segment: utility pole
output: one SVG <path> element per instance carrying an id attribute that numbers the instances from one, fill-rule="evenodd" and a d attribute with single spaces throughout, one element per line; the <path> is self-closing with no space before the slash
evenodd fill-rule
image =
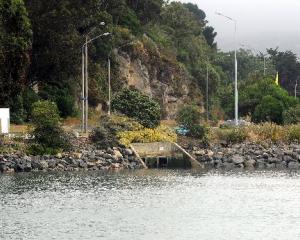
<path id="1" fill-rule="evenodd" d="M 295 99 L 297 99 L 297 92 L 298 82 L 298 78 L 296 81 L 294 92 L 295 90 Z"/>
<path id="2" fill-rule="evenodd" d="M 108 115 L 111 115 L 111 60 L 109 55 L 108 60 Z"/>
<path id="3" fill-rule="evenodd" d="M 206 113 L 207 123 L 209 120 L 209 68 L 208 63 L 209 65 L 209 59 L 207 59 L 206 74 Z"/>
<path id="4" fill-rule="evenodd" d="M 85 56 L 84 47 L 82 47 L 82 91 L 81 95 L 82 94 L 81 98 L 82 104 L 82 124 L 81 128 L 82 132 L 84 132 L 85 126 Z"/>
<path id="5" fill-rule="evenodd" d="M 234 82 L 235 94 L 235 124 L 237 127 L 239 123 L 238 118 L 238 84 L 237 80 L 238 76 L 238 70 L 237 53 L 237 22 L 236 20 L 221 13 L 216 12 L 216 14 L 225 18 L 233 22 L 234 24 L 234 42 L 235 46 L 234 53 L 234 62 L 235 60 L 234 66 L 235 78 Z"/>
<path id="6" fill-rule="evenodd" d="M 85 125 L 84 132 L 87 133 L 88 133 L 88 101 L 88 93 L 89 95 L 88 88 L 88 37 L 86 37 L 85 52 Z"/>

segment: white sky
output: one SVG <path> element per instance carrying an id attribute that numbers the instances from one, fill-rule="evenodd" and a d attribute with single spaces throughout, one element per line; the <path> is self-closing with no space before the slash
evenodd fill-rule
<path id="1" fill-rule="evenodd" d="M 230 50 L 234 48 L 233 34 L 234 30 L 233 24 L 220 16 L 216 15 L 215 12 L 220 12 L 237 20 L 238 24 L 238 42 L 250 46 L 255 49 L 262 51 L 267 48 L 279 46 L 280 50 L 291 50 L 295 52 L 300 56 L 300 0 L 179 0 L 182 2 L 189 2 L 196 3 L 200 9 L 205 11 L 210 25 L 214 27 L 218 34 L 217 40 L 219 48 L 226 50 Z"/>

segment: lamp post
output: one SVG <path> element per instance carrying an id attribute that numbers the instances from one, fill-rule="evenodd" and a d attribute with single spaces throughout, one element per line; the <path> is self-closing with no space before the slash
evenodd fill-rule
<path id="1" fill-rule="evenodd" d="M 216 14 L 225 18 L 233 22 L 234 24 L 234 39 L 235 47 L 234 51 L 235 61 L 234 67 L 235 73 L 235 79 L 234 83 L 235 87 L 235 124 L 237 127 L 239 122 L 238 119 L 238 92 L 237 79 L 238 75 L 237 70 L 238 72 L 237 52 L 236 36 L 237 34 L 237 22 L 236 20 L 221 13 L 217 12 L 216 13 Z"/>
<path id="2" fill-rule="evenodd" d="M 82 105 L 83 109 L 82 118 L 82 128 L 83 132 L 88 133 L 88 93 L 89 95 L 88 88 L 88 44 L 100 38 L 101 37 L 110 35 L 111 34 L 107 32 L 94 37 L 95 38 L 88 39 L 88 33 L 86 36 L 85 42 L 82 47 L 82 69 L 83 67 L 82 74 L 82 101 L 83 101 Z M 103 25 L 105 24 L 100 24 Z"/>

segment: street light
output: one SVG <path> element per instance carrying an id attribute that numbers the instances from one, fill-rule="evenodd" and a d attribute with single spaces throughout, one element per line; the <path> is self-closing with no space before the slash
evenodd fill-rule
<path id="1" fill-rule="evenodd" d="M 106 32 L 88 40 L 88 35 L 86 35 L 86 40 L 82 47 L 82 101 L 83 101 L 82 105 L 83 109 L 82 118 L 82 131 L 86 133 L 88 132 L 88 44 L 100 38 L 101 37 L 110 35 L 110 33 Z M 102 21 L 101 25 L 105 25 Z"/>
<path id="2" fill-rule="evenodd" d="M 235 71 L 235 125 L 238 126 L 238 94 L 237 77 L 238 64 L 237 61 L 237 46 L 236 42 L 237 26 L 237 22 L 236 20 L 221 13 L 217 12 L 216 13 L 216 14 L 225 18 L 233 22 L 234 24 L 234 31 L 235 29 L 234 36 L 235 48 L 234 52 L 235 58 L 235 67 L 234 65 Z"/>

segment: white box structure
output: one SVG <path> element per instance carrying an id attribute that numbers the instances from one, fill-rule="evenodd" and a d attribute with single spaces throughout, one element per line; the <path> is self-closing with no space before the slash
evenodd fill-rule
<path id="1" fill-rule="evenodd" d="M 10 126 L 10 109 L 8 108 L 0 108 L 0 133 L 3 134 L 9 134 Z"/>

